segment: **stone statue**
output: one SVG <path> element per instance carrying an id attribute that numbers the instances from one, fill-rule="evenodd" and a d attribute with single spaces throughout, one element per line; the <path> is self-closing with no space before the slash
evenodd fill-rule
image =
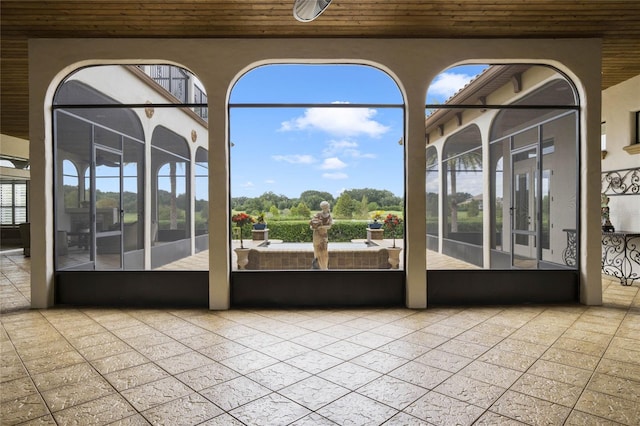
<path id="1" fill-rule="evenodd" d="M 314 259 L 312 263 L 312 268 L 327 270 L 328 268 L 328 231 L 332 225 L 333 221 L 330 212 L 330 204 L 326 201 L 322 201 L 320 204 L 322 211 L 313 216 L 310 222 L 310 227 L 313 231 L 313 237 Z"/>
<path id="2" fill-rule="evenodd" d="M 610 220 L 610 210 L 608 205 L 609 201 L 609 197 L 602 193 L 601 196 L 601 218 L 602 230 L 605 232 L 615 232 L 615 229 L 612 224 Z"/>

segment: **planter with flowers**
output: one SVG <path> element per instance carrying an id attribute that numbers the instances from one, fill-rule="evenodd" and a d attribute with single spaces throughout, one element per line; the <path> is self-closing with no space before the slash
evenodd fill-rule
<path id="1" fill-rule="evenodd" d="M 232 216 L 232 221 L 239 230 L 240 247 L 233 250 L 236 252 L 238 269 L 244 269 L 248 263 L 249 248 L 244 248 L 243 239 L 242 233 L 245 226 L 253 224 L 255 220 L 249 215 L 245 213 L 238 213 Z"/>
<path id="2" fill-rule="evenodd" d="M 268 231 L 264 213 L 260 213 L 257 217 L 255 222 L 252 227 L 252 239 L 255 241 L 268 241 Z"/>
<path id="3" fill-rule="evenodd" d="M 390 231 L 393 239 L 392 247 L 388 247 L 387 249 L 389 256 L 388 261 L 392 269 L 398 269 L 400 261 L 399 259 L 399 255 L 402 248 L 400 247 L 396 247 L 396 235 L 397 229 L 402 222 L 402 218 L 394 214 L 388 214 L 385 218 L 383 223 L 385 228 Z"/>
<path id="4" fill-rule="evenodd" d="M 384 212 L 380 211 L 375 211 L 370 215 L 374 222 L 370 222 L 367 227 L 367 240 L 371 241 L 372 240 L 383 240 L 384 229 L 382 229 L 383 223 L 382 221 L 384 217 Z"/>

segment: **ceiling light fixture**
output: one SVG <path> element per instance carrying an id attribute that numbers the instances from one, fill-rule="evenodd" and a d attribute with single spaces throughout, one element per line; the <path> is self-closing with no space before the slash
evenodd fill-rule
<path id="1" fill-rule="evenodd" d="M 301 22 L 308 22 L 312 21 L 322 14 L 330 4 L 332 0 L 295 0 L 293 10 L 293 14 L 296 19 Z"/>

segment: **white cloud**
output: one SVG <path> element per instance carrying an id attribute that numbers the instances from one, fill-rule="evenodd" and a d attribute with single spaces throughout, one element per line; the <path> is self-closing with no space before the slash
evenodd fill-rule
<path id="1" fill-rule="evenodd" d="M 264 182 L 267 184 L 275 184 L 276 182 L 275 180 L 271 179 L 266 179 Z"/>
<path id="2" fill-rule="evenodd" d="M 474 75 L 470 75 L 458 73 L 445 72 L 438 75 L 427 90 L 430 97 L 435 96 L 447 99 L 461 89 L 475 77 Z"/>
<path id="3" fill-rule="evenodd" d="M 310 108 L 305 111 L 304 115 L 282 123 L 280 130 L 285 131 L 314 129 L 338 136 L 349 136 L 366 135 L 372 137 L 379 137 L 388 131 L 389 127 L 385 126 L 374 120 L 377 110 L 369 108 Z"/>
<path id="4" fill-rule="evenodd" d="M 241 184 L 240 186 L 244 188 L 253 188 L 254 186 L 253 182 L 249 181 L 246 182 Z"/>
<path id="5" fill-rule="evenodd" d="M 326 179 L 337 180 L 347 179 L 348 177 L 349 176 L 345 173 L 341 172 L 338 172 L 334 173 L 325 173 L 321 176 Z"/>
<path id="6" fill-rule="evenodd" d="M 303 155 L 295 154 L 293 155 L 273 155 L 271 158 L 276 161 L 287 162 L 293 164 L 310 164 L 316 162 L 312 155 Z"/>
<path id="7" fill-rule="evenodd" d="M 320 169 L 327 170 L 333 170 L 342 169 L 348 166 L 347 165 L 347 164 L 342 161 L 338 158 L 336 157 L 331 157 L 333 158 L 328 158 L 324 160 L 324 161 L 320 167 Z"/>
<path id="8" fill-rule="evenodd" d="M 323 156 L 334 156 L 338 154 L 354 158 L 366 158 L 370 159 L 378 157 L 377 155 L 372 153 L 362 153 L 358 148 L 359 146 L 357 142 L 349 140 L 332 140 L 328 142 L 328 146 L 323 150 Z"/>

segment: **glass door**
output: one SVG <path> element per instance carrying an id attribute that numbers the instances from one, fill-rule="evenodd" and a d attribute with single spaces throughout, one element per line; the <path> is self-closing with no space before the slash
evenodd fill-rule
<path id="1" fill-rule="evenodd" d="M 96 270 L 123 270 L 123 220 L 124 212 L 122 206 L 123 180 L 123 169 L 122 152 L 105 146 L 96 145 L 94 151 L 92 190 L 91 196 L 92 208 L 92 246 L 91 250 L 94 260 Z"/>
<path id="2" fill-rule="evenodd" d="M 532 146 L 512 152 L 512 193 L 511 220 L 512 266 L 519 268 L 537 268 L 537 200 L 537 146 Z"/>

